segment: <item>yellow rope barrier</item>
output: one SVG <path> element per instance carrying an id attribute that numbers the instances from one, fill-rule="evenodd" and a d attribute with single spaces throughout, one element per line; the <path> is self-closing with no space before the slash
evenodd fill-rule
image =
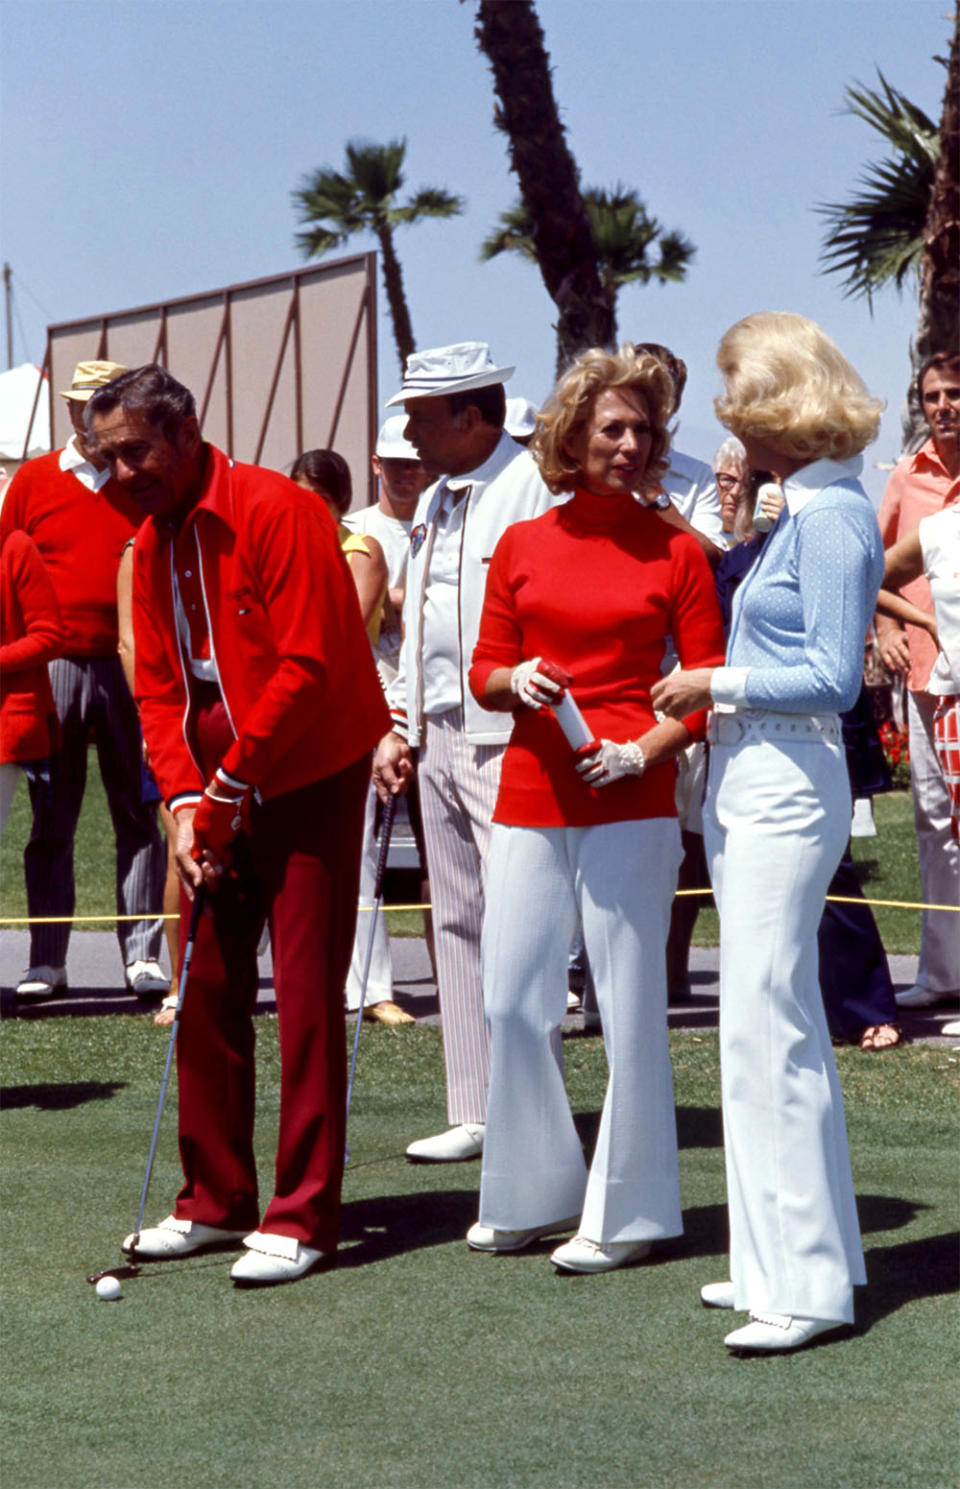
<path id="1" fill-rule="evenodd" d="M 0 917 L 0 926 L 24 926 L 44 924 L 111 923 L 150 919 L 179 920 L 179 914 L 170 915 L 145 913 L 137 915 L 106 914 L 38 917 Z M 960 906 L 918 902 L 905 902 L 883 899 L 868 899 L 829 895 L 825 898 L 831 903 L 860 905 L 911 910 L 927 910 L 960 913 Z M 385 914 L 416 911 L 431 911 L 432 903 L 417 903 L 386 905 L 380 907 L 380 913 Z M 709 896 L 713 893 L 708 887 L 676 890 L 676 897 Z M 372 906 L 360 906 L 358 913 L 372 913 Z"/>

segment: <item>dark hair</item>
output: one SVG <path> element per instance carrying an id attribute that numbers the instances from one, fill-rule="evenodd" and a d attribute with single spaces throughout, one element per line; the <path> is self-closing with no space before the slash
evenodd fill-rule
<path id="1" fill-rule="evenodd" d="M 484 422 L 498 429 L 502 429 L 505 421 L 506 411 L 506 397 L 503 383 L 499 383 L 487 387 L 445 395 L 450 415 L 455 416 L 472 405 L 477 408 Z"/>
<path id="2" fill-rule="evenodd" d="M 922 387 L 925 376 L 931 370 L 951 370 L 955 368 L 960 370 L 960 350 L 955 348 L 951 350 L 942 350 L 928 356 L 922 363 L 918 372 L 916 384 L 918 395 L 922 396 Z"/>
<path id="3" fill-rule="evenodd" d="M 675 394 L 674 413 L 679 408 L 687 379 L 687 365 L 667 347 L 656 343 L 635 343 L 634 348 L 638 355 L 645 353 L 654 357 L 666 368 L 674 384 Z"/>
<path id="4" fill-rule="evenodd" d="M 343 457 L 333 450 L 315 449 L 303 453 L 297 457 L 291 468 L 290 475 L 294 481 L 304 480 L 319 494 L 328 495 L 342 516 L 349 510 L 352 499 L 352 482 L 349 467 Z"/>
<path id="5" fill-rule="evenodd" d="M 142 367 L 127 371 L 96 391 L 87 402 L 84 413 L 86 428 L 91 430 L 93 416 L 109 414 L 119 407 L 142 414 L 148 423 L 159 428 L 166 439 L 173 442 L 180 427 L 187 418 L 196 417 L 196 405 L 192 393 L 159 364 L 148 364 Z"/>

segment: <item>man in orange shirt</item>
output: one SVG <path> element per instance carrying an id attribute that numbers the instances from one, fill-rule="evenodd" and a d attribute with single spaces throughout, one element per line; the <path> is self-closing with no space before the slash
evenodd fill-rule
<path id="1" fill-rule="evenodd" d="M 908 719 L 912 783 L 923 901 L 927 904 L 960 906 L 960 849 L 950 833 L 950 799 L 933 747 L 933 717 L 937 701 L 926 689 L 936 655 L 935 645 L 926 631 L 878 614 L 876 622 L 880 653 L 889 669 L 905 675 L 908 693 Z M 893 471 L 878 515 L 885 548 L 916 530 L 921 520 L 960 498 L 960 358 L 954 353 L 939 353 L 922 366 L 917 382 L 931 437 L 913 454 L 902 458 Z M 960 915 L 954 910 L 924 911 L 917 982 L 913 988 L 896 995 L 897 1004 L 906 1008 L 931 1006 L 960 995 Z M 932 616 L 933 606 L 927 579 L 921 577 L 902 587 L 901 595 Z"/>

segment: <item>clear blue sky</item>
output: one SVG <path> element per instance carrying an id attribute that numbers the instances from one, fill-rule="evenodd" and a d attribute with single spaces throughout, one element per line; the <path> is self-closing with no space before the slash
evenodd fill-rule
<path id="1" fill-rule="evenodd" d="M 491 76 L 473 41 L 474 5 L 452 0 L 3 0 L 0 5 L 1 255 L 14 267 L 15 361 L 42 358 L 46 322 L 78 318 L 284 271 L 299 265 L 290 192 L 317 164 L 341 165 L 345 139 L 408 137 L 408 185 L 438 184 L 467 197 L 464 217 L 402 230 L 398 238 L 417 343 L 425 347 L 468 338 L 488 340 L 498 360 L 519 366 L 508 390 L 541 401 L 552 383 L 553 309 L 534 268 L 518 260 L 478 261 L 479 242 L 515 194 L 503 139 L 493 127 Z M 840 112 L 846 84 L 876 81 L 876 68 L 937 119 L 946 75 L 932 58 L 947 51 L 950 22 L 938 0 L 538 0 L 561 111 L 585 184 L 634 186 L 661 223 L 687 233 L 699 249 L 686 285 L 621 291 L 621 334 L 671 344 L 691 369 L 678 444 L 708 458 L 723 433 L 712 419 L 715 344 L 728 325 L 751 309 L 792 309 L 811 316 L 829 330 L 889 409 L 871 460 L 895 460 L 915 309 L 912 296 L 882 295 L 871 318 L 865 303 L 844 300 L 834 277 L 816 273 L 822 225 L 812 209 L 818 201 L 842 199 L 881 144 L 866 125 Z M 397 387 L 397 360 L 380 293 L 380 380 L 384 398 Z M 877 472 L 867 482 L 877 495 L 885 477 Z M 345 253 L 375 246 L 356 238 Z"/>

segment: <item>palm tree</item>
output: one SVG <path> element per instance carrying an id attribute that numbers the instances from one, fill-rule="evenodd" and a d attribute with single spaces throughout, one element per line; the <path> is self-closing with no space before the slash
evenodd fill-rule
<path id="1" fill-rule="evenodd" d="M 878 70 L 882 93 L 859 85 L 846 90 L 846 111 L 864 120 L 882 136 L 894 154 L 888 159 L 869 165 L 860 177 L 860 192 L 847 203 L 824 203 L 816 209 L 830 224 L 820 256 L 826 271 L 844 274 L 845 296 L 866 296 L 872 312 L 873 295 L 891 282 L 899 291 L 919 274 L 924 248 L 924 228 L 940 146 L 939 131 L 931 118 L 890 85 Z"/>
<path id="2" fill-rule="evenodd" d="M 578 171 L 559 119 L 543 35 L 532 0 L 479 0 L 475 36 L 492 67 L 496 97 L 495 123 L 508 135 L 511 165 L 518 179 L 523 202 L 530 215 L 529 236 L 545 287 L 557 307 L 558 372 L 585 346 L 613 344 L 613 314 L 602 284 L 587 210 L 580 192 Z"/>
<path id="3" fill-rule="evenodd" d="M 416 346 L 403 286 L 401 269 L 394 245 L 394 228 L 429 217 L 448 218 L 463 211 L 464 199 L 437 188 L 422 188 L 404 203 L 396 201 L 404 182 L 405 138 L 382 145 L 358 138 L 345 144 L 346 165 L 342 173 L 326 165 L 313 172 L 292 195 L 301 222 L 310 226 L 295 236 L 306 257 L 318 257 L 359 232 L 370 231 L 376 236 L 381 254 L 384 281 L 401 369 Z"/>
<path id="4" fill-rule="evenodd" d="M 696 250 L 680 233 L 663 231 L 656 219 L 649 217 L 643 203 L 635 192 L 619 184 L 610 192 L 596 188 L 585 189 L 582 195 L 590 223 L 603 295 L 611 316 L 611 339 L 616 339 L 616 303 L 619 286 L 631 282 L 681 282 Z M 530 212 L 521 199 L 500 216 L 498 227 L 483 241 L 480 259 L 489 260 L 506 251 L 515 252 L 537 263 Z M 647 252 L 655 248 L 659 250 L 659 257 L 651 261 Z"/>
<path id="5" fill-rule="evenodd" d="M 945 61 L 947 80 L 939 128 L 879 73 L 883 94 L 861 87 L 847 90 L 848 111 L 864 119 L 884 138 L 893 152 L 892 158 L 869 167 L 861 179 L 865 191 L 847 204 L 828 204 L 818 208 L 832 223 L 821 254 L 827 270 L 846 273 L 846 294 L 865 295 L 872 308 L 872 295 L 891 281 L 900 291 L 911 279 L 919 288 L 918 328 L 910 349 L 913 370 L 904 417 L 904 450 L 913 450 L 927 434 L 916 385 L 916 371 L 932 352 L 957 348 L 960 319 L 960 12 L 956 12 L 949 59 Z"/>

